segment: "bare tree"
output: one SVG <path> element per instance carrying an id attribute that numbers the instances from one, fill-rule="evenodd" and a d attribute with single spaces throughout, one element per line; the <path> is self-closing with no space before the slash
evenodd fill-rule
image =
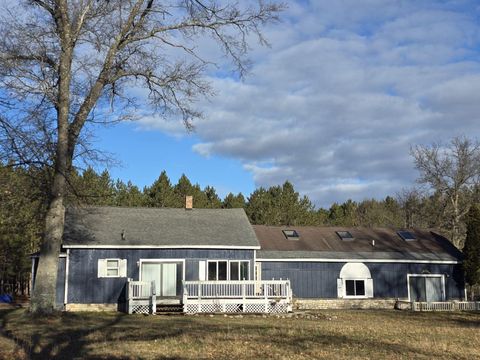
<path id="1" fill-rule="evenodd" d="M 4 156 L 10 160 L 14 158 L 21 164 L 37 164 L 53 166 L 53 174 L 43 242 L 31 307 L 33 312 L 52 312 L 54 307 L 57 266 L 64 225 L 64 202 L 69 174 L 75 158 L 89 151 L 81 142 L 91 124 L 113 122 L 129 119 L 138 111 L 144 112 L 146 107 L 167 118 L 180 116 L 189 129 L 193 119 L 201 115 L 192 107 L 198 98 L 211 93 L 211 88 L 203 77 L 210 62 L 202 56 L 200 40 L 206 37 L 213 38 L 242 76 L 249 64 L 245 57 L 252 34 L 263 44 L 267 44 L 260 31 L 262 25 L 276 19 L 282 5 L 259 1 L 253 5 L 212 0 L 172 0 L 168 1 L 148 0 L 28 0 L 23 3 L 23 13 L 6 11 L 0 22 L 2 36 L 0 40 L 0 106 L 2 113 L 0 120 L 0 144 Z"/>
<path id="2" fill-rule="evenodd" d="M 442 194 L 450 211 L 448 218 L 451 231 L 451 239 L 454 245 L 461 249 L 462 243 L 462 237 L 461 224 L 462 220 L 467 213 L 472 202 L 480 180 L 480 145 L 478 141 L 474 141 L 464 137 L 455 137 L 445 147 L 441 144 L 435 144 L 428 146 L 419 145 L 411 148 L 411 154 L 414 158 L 415 166 L 420 171 L 419 183 L 427 184 L 434 190 Z"/>

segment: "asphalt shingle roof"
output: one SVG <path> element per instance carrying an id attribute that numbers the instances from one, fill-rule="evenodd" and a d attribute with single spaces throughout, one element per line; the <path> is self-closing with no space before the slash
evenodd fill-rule
<path id="1" fill-rule="evenodd" d="M 259 243 L 243 209 L 194 209 L 190 210 L 173 208 L 137 208 L 115 207 L 85 207 L 81 208 L 69 208 L 66 213 L 65 228 L 63 240 L 64 246 L 74 245 L 93 246 L 176 246 L 185 247 L 189 246 L 250 247 L 258 247 Z"/>

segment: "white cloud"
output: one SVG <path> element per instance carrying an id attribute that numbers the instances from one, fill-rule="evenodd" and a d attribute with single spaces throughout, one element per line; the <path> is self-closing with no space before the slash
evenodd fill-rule
<path id="1" fill-rule="evenodd" d="M 350 198 L 359 199 L 392 195 L 403 187 L 412 184 L 416 176 L 409 154 L 409 145 L 449 139 L 458 133 L 479 137 L 478 116 L 480 109 L 480 66 L 479 62 L 480 26 L 476 21 L 480 10 L 472 3 L 426 2 L 352 1 L 318 1 L 311 5 L 294 3 L 284 16 L 285 23 L 266 29 L 273 48 L 254 50 L 252 55 L 255 65 L 245 83 L 227 78 L 210 78 L 219 95 L 202 106 L 206 117 L 196 123 L 197 134 L 201 141 L 193 149 L 203 156 L 218 154 L 241 160 L 246 170 L 252 173 L 256 184 L 267 186 L 290 180 L 302 192 L 321 205 Z M 177 134 L 177 128 L 151 118 L 144 122 L 149 126 Z"/>

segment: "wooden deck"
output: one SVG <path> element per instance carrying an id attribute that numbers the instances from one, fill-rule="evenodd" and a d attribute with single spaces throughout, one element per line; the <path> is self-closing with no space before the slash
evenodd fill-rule
<path id="1" fill-rule="evenodd" d="M 155 288 L 155 282 L 133 281 L 129 279 L 127 283 L 127 306 L 129 314 L 136 313 L 155 314 L 157 305 L 163 304 L 167 305 L 182 304 L 184 313 L 284 313 L 292 311 L 292 293 L 289 280 L 251 281 L 183 281 L 181 298 L 157 298 Z"/>
<path id="2" fill-rule="evenodd" d="M 292 311 L 292 294 L 289 280 L 253 281 L 246 281 L 185 281 L 183 285 L 183 304 L 185 313 L 284 313 Z"/>

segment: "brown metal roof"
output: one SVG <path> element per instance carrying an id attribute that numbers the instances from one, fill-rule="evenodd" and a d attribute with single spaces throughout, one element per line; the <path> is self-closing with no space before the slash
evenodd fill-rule
<path id="1" fill-rule="evenodd" d="M 408 229 L 418 239 L 414 241 L 405 241 L 397 234 L 398 230 L 387 228 L 376 228 L 356 227 L 352 228 L 336 227 L 292 226 L 288 227 L 276 226 L 253 225 L 255 232 L 260 243 L 261 249 L 258 253 L 257 258 L 316 258 L 320 258 L 398 259 L 433 260 L 459 260 L 463 255 L 444 237 L 434 231 L 417 229 Z M 299 235 L 299 240 L 287 240 L 282 231 L 287 230 L 296 230 Z M 349 231 L 354 238 L 353 242 L 340 239 L 335 231 Z"/>

